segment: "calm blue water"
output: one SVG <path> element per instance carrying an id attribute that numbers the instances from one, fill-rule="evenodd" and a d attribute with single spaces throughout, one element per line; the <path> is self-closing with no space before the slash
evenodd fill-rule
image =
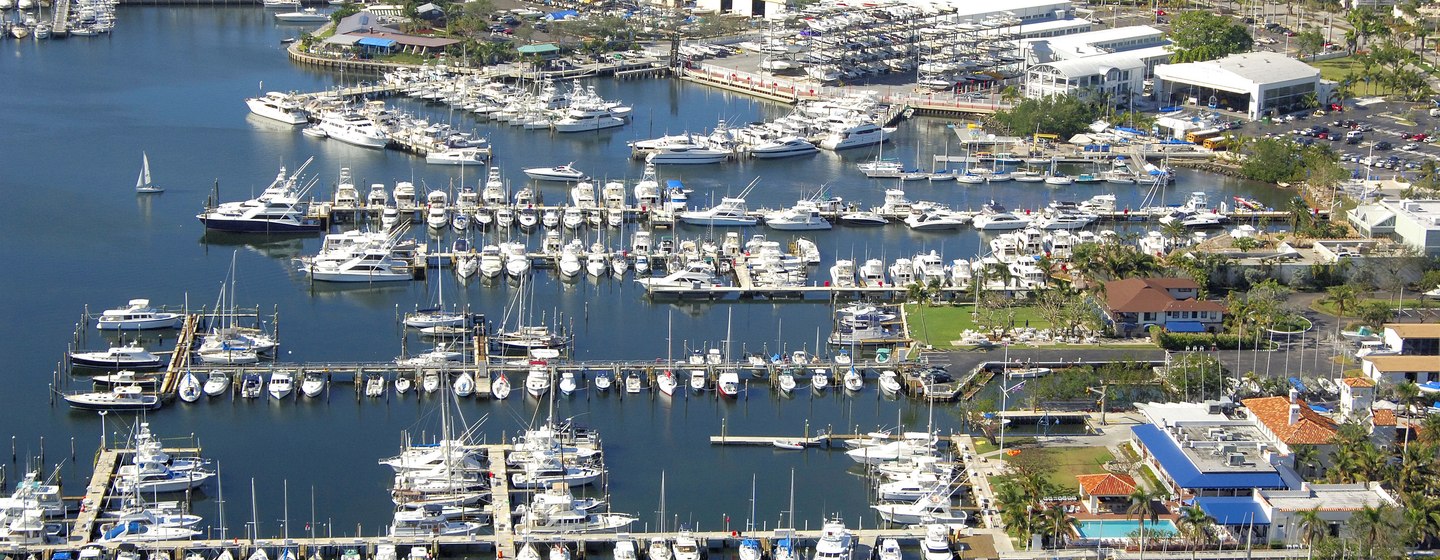
<path id="1" fill-rule="evenodd" d="M 326 199 L 339 167 L 351 167 L 359 184 L 412 180 L 437 189 L 461 182 L 459 168 L 435 168 L 402 153 L 370 151 L 301 136 L 298 130 L 249 117 L 242 100 L 263 89 L 312 91 L 374 78 L 293 67 L 278 42 L 303 30 L 277 26 L 261 8 L 124 7 L 114 36 L 47 41 L 1 41 L 0 181 L 7 203 L 0 257 L 9 264 L 0 295 L 0 347 L 7 386 L 0 394 L 5 430 L 14 435 L 17 459 L 6 464 L 7 479 L 44 448 L 47 465 L 63 460 L 67 493 L 78 494 L 102 430 L 100 417 L 50 404 L 51 377 L 85 305 L 96 311 L 142 296 L 164 305 L 212 306 L 235 255 L 238 302 L 278 314 L 285 361 L 383 361 L 402 352 L 396 314 L 431 302 L 441 281 L 448 302 L 459 302 L 499 320 L 516 290 L 511 285 L 458 287 L 447 274 L 402 286 L 350 289 L 311 287 L 289 259 L 316 251 L 319 239 L 207 239 L 194 216 L 217 181 L 224 200 L 245 198 L 268 183 L 281 163 L 293 169 L 311 155 Z M 840 453 L 711 447 L 705 439 L 725 426 L 731 434 L 802 434 L 806 427 L 864 431 L 881 425 L 923 428 L 932 415 L 922 407 L 878 399 L 874 393 L 782 400 L 759 388 L 735 403 L 698 397 L 669 403 L 581 395 L 559 404 L 560 413 L 603 430 L 614 506 L 655 527 L 661 472 L 666 474 L 669 518 L 718 529 L 727 513 L 737 527 L 751 516 L 751 478 L 756 478 L 756 523 L 774 526 L 788 499 L 790 471 L 795 470 L 796 523 L 818 525 L 824 515 L 843 512 L 853 525 L 876 523 L 866 508 L 865 486 Z M 397 451 L 402 430 L 433 435 L 439 426 L 432 398 L 357 402 L 344 386 L 327 402 L 233 403 L 227 400 L 165 409 L 151 419 L 161 434 L 196 440 L 222 465 L 229 535 L 244 534 L 251 478 L 255 484 L 261 535 L 279 535 L 287 480 L 292 536 L 311 518 L 311 491 L 320 532 L 373 534 L 389 520 L 388 473 L 374 462 Z M 818 303 L 650 303 L 632 283 L 609 279 L 566 284 L 537 273 L 531 310 L 574 326 L 578 359 L 655 359 L 667 353 L 667 322 L 673 318 L 674 353 L 723 341 L 729 320 L 736 352 L 808 348 L 828 333 L 828 307 Z M 571 162 L 597 178 L 639 178 L 641 165 L 628 159 L 626 140 L 712 127 L 718 118 L 741 123 L 781 114 L 784 108 L 677 82 L 596 80 L 598 93 L 636 106 L 632 125 L 600 134 L 560 135 L 500 128 L 399 100 L 397 106 L 489 135 L 510 181 L 524 181 L 520 168 Z M 753 207 L 786 205 L 822 187 L 846 199 L 878 204 L 886 184 L 861 178 L 851 164 L 876 154 L 865 151 L 692 169 L 661 175 L 685 180 L 699 203 L 761 179 L 749 201 Z M 891 227 L 815 235 L 825 256 L 897 258 L 935 247 L 950 258 L 976 255 L 983 239 L 973 232 L 934 236 Z M 953 184 L 910 187 L 910 196 L 972 208 L 992 197 L 1018 209 L 1044 206 L 1052 197 L 1083 199 L 1112 187 L 1075 187 L 1062 193 L 1035 186 L 963 187 Z M 544 412 L 519 399 L 503 403 L 463 402 L 461 411 L 492 441 L 514 434 Z M 914 161 L 945 150 L 945 121 L 908 121 L 887 153 Z M 1170 203 L 1192 190 L 1251 196 L 1275 205 L 1286 197 L 1249 184 L 1183 172 Z M 144 150 L 163 195 L 137 198 L 132 189 Z M 214 522 L 216 487 L 199 494 L 197 510 Z M 959 426 L 950 408 L 934 410 L 934 426 L 947 432 Z M 1137 205 L 1145 193 L 1133 185 L 1118 192 L 1122 204 Z M 109 416 L 107 431 L 134 420 Z M 546 187 L 545 197 L 565 197 L 561 187 Z M 60 389 L 78 390 L 84 383 L 61 380 Z M 677 235 L 700 236 L 708 232 L 681 228 Z M 105 345 L 91 330 L 87 347 Z M 473 186 L 478 173 L 470 169 L 463 180 Z"/>

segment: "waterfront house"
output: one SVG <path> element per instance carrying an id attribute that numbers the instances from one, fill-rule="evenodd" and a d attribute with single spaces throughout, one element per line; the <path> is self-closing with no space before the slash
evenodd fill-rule
<path id="1" fill-rule="evenodd" d="M 1215 332 L 1220 330 L 1226 309 L 1220 302 L 1198 299 L 1199 285 L 1192 280 L 1184 278 L 1131 278 L 1107 282 L 1104 286 L 1104 298 L 1100 303 L 1107 322 L 1113 326 L 1117 335 L 1128 336 L 1145 332 L 1151 326 L 1158 326 L 1173 332 Z"/>

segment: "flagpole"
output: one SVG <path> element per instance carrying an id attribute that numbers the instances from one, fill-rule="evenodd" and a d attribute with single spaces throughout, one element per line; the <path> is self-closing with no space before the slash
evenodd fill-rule
<path id="1" fill-rule="evenodd" d="M 1008 394 L 1011 388 L 1006 386 L 1006 381 L 1008 378 L 1008 342 L 1001 342 L 1004 346 L 1004 362 L 1001 369 L 1002 383 L 1002 406 L 999 418 L 1000 425 L 999 448 L 1003 453 L 1004 447 L 1005 437 L 1006 419 L 1003 415 L 1008 406 Z"/>

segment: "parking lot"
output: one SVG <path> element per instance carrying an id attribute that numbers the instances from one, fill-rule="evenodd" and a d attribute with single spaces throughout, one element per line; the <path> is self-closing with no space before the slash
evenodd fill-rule
<path id="1" fill-rule="evenodd" d="M 1440 117 L 1431 117 L 1423 103 L 1385 102 L 1368 103 L 1363 101 L 1358 104 L 1352 102 L 1345 104 L 1342 110 L 1290 115 L 1267 122 L 1260 121 L 1241 124 L 1235 129 L 1242 135 L 1254 137 L 1284 137 L 1303 144 L 1328 143 L 1340 156 L 1341 162 L 1358 170 L 1368 165 L 1374 174 L 1382 171 L 1414 172 L 1427 160 L 1440 161 L 1440 146 L 1436 142 L 1440 127 Z"/>

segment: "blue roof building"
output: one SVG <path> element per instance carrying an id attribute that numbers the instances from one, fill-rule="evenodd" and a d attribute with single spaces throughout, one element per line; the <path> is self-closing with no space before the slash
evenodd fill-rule
<path id="1" fill-rule="evenodd" d="M 1132 427 L 1135 445 L 1145 463 L 1153 469 L 1161 483 L 1174 494 L 1204 497 L 1249 497 L 1258 489 L 1283 489 L 1298 487 L 1300 480 L 1274 441 L 1250 419 L 1233 418 L 1206 410 L 1206 404 L 1151 404 L 1140 407 L 1151 422 Z"/>

